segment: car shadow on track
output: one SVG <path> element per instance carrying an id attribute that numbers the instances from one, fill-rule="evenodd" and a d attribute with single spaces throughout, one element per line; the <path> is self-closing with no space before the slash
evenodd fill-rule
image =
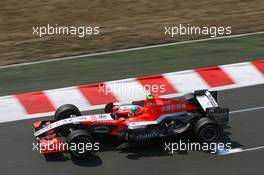
<path id="1" fill-rule="evenodd" d="M 76 165 L 86 167 L 96 167 L 102 165 L 103 162 L 101 158 L 95 154 L 93 154 L 88 158 L 79 158 L 71 157 L 70 155 L 66 154 L 57 153 L 55 154 L 50 154 L 45 156 L 45 160 L 49 162 L 60 162 L 71 161 Z"/>
<path id="2" fill-rule="evenodd" d="M 178 143 L 180 140 L 187 141 L 185 142 L 190 141 L 190 133 L 185 133 L 185 134 L 178 136 L 171 137 L 165 138 L 151 142 L 151 143 L 139 145 L 132 146 L 131 148 L 125 149 L 120 151 L 120 153 L 128 153 L 127 158 L 130 159 L 134 160 L 139 159 L 145 157 L 154 157 L 173 156 L 173 153 L 169 151 L 171 150 L 166 150 L 166 144 L 171 143 Z M 183 150 L 178 150 L 175 152 L 174 153 L 182 155 L 187 155 L 188 153 L 188 151 L 187 150 L 181 151 Z"/>
<path id="3" fill-rule="evenodd" d="M 139 144 L 131 145 L 127 148 L 123 149 L 116 149 L 119 144 L 116 139 L 104 139 L 99 143 L 103 145 L 100 149 L 100 152 L 115 151 L 119 152 L 121 154 L 126 154 L 126 159 L 136 160 L 142 158 L 155 157 L 172 156 L 175 154 L 184 155 L 188 155 L 190 150 L 177 150 L 173 153 L 165 149 L 166 143 L 177 143 L 181 142 L 190 143 L 195 142 L 195 139 L 193 138 L 193 134 L 189 132 L 185 132 L 184 134 L 177 136 L 156 140 L 143 144 L 144 143 Z M 53 162 L 58 162 L 71 161 L 75 164 L 79 166 L 88 167 L 96 167 L 102 165 L 103 163 L 102 159 L 96 154 L 92 154 L 91 157 L 84 159 L 80 159 L 72 157 L 68 154 L 62 154 L 56 153 L 58 154 L 51 154 L 45 157 L 46 161 Z M 223 137 L 221 141 L 223 143 L 230 143 L 232 148 L 238 148 L 244 146 L 239 143 L 231 140 L 230 135 L 233 135 L 227 131 L 231 128 L 229 126 L 225 131 Z M 202 152 L 206 153 L 211 154 L 210 152 L 197 150 L 197 152 Z"/>
<path id="4" fill-rule="evenodd" d="M 143 157 L 145 158 L 148 157 L 159 157 L 168 156 L 172 156 L 170 153 L 164 150 L 164 141 L 153 141 L 153 142 L 146 144 L 144 144 L 134 145 L 126 149 L 120 150 L 119 153 L 122 154 L 128 154 L 126 157 L 129 159 L 134 160 L 139 159 Z"/>
<path id="5" fill-rule="evenodd" d="M 232 149 L 239 148 L 243 147 L 244 146 L 240 143 L 231 139 L 230 136 L 233 134 L 230 132 L 229 131 L 232 127 L 228 125 L 224 126 L 224 128 L 225 129 L 224 134 L 222 140 L 223 143 L 231 143 L 231 147 Z"/>
<path id="6" fill-rule="evenodd" d="M 167 156 L 180 155 L 188 155 L 190 151 L 201 152 L 214 155 L 218 155 L 218 150 L 213 149 L 211 150 L 187 150 L 189 149 L 182 150 L 178 149 L 173 152 L 170 152 L 173 150 L 166 150 L 166 144 L 171 143 L 181 143 L 179 142 L 186 143 L 197 143 L 195 139 L 193 137 L 193 133 L 189 132 L 185 132 L 185 133 L 181 135 L 176 137 L 172 137 L 160 140 L 147 145 L 143 145 L 129 148 L 124 150 L 121 150 L 120 153 L 128 153 L 127 158 L 135 160 L 144 157 L 154 157 Z M 230 135 L 232 135 L 228 130 L 232 127 L 229 126 L 224 127 L 227 131 L 225 131 L 223 136 L 219 143 L 223 143 L 225 145 L 228 143 L 230 145 L 231 149 L 244 147 L 243 146 L 243 145 L 236 141 L 231 140 Z"/>

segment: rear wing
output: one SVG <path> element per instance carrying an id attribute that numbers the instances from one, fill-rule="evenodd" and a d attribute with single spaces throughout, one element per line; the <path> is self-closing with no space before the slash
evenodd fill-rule
<path id="1" fill-rule="evenodd" d="M 221 124 L 227 124 L 229 121 L 229 109 L 227 108 L 220 108 L 218 103 L 217 102 L 217 91 L 201 90 L 197 90 L 199 91 L 195 91 L 194 94 L 195 98 L 199 104 L 201 108 L 207 117 L 209 117 L 213 118 L 218 122 Z"/>
<path id="2" fill-rule="evenodd" d="M 207 108 L 215 108 L 219 107 L 218 103 L 217 102 L 217 91 L 211 91 L 211 92 L 207 90 L 198 90 L 200 91 L 196 91 L 195 90 L 194 95 L 196 99 L 199 103 L 203 110 L 206 111 Z"/>

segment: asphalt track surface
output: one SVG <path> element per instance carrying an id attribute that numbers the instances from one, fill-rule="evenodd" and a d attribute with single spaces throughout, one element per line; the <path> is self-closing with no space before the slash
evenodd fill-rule
<path id="1" fill-rule="evenodd" d="M 86 174 L 167 174 L 175 174 L 184 175 L 201 174 L 205 175 L 220 174 L 237 174 L 241 175 L 256 174 L 263 174 L 264 170 L 264 149 L 227 155 L 215 155 L 203 152 L 194 151 L 175 153 L 172 155 L 164 151 L 164 147 L 155 145 L 151 147 L 139 148 L 132 149 L 125 151 L 115 150 L 110 147 L 105 147 L 102 152 L 99 152 L 89 159 L 83 160 L 73 160 L 67 154 L 63 157 L 54 158 L 47 161 L 37 152 L 32 150 L 32 142 L 35 142 L 32 134 L 31 123 L 37 119 L 32 120 L 28 120 L 5 123 L 0 124 L 0 174 L 25 175 L 37 174 L 40 175 L 63 175 Z M 264 145 L 264 109 L 255 110 L 231 114 L 230 119 L 230 128 L 226 130 L 228 136 L 234 145 L 246 148 L 250 148 Z M 229 107 L 231 111 L 256 107 L 264 106 L 264 85 L 255 86 L 236 89 L 223 91 L 219 93 L 219 101 L 221 106 L 225 107 Z"/>

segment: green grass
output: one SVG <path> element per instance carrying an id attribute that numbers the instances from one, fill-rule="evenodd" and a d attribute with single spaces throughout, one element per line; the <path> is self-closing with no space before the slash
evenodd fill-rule
<path id="1" fill-rule="evenodd" d="M 221 40 L 214 40 L 205 42 L 177 45 L 134 51 L 110 54 L 98 56 L 80 58 L 76 59 L 37 64 L 3 69 L 0 69 L 0 95 L 5 95 L 43 90 L 63 87 L 96 82 L 120 79 L 138 76 L 156 74 L 169 72 L 196 68 L 224 64 L 234 63 L 260 59 L 264 59 L 264 34 L 257 35 Z"/>

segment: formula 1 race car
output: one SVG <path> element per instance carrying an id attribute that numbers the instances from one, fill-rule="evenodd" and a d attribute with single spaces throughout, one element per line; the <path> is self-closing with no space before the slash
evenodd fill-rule
<path id="1" fill-rule="evenodd" d="M 114 136 L 125 142 L 134 143 L 138 143 L 147 142 L 155 138 L 160 138 L 177 135 L 189 130 L 191 130 L 196 140 L 200 142 L 215 143 L 219 141 L 223 134 L 223 125 L 227 124 L 229 119 L 229 109 L 225 108 L 220 108 L 217 102 L 217 91 L 200 90 L 182 96 L 177 99 L 160 98 L 149 94 L 145 100 L 135 101 L 127 105 L 115 105 L 111 102 L 105 106 L 105 114 L 85 115 L 81 116 L 79 109 L 75 106 L 70 104 L 63 105 L 56 110 L 53 120 L 40 121 L 33 123 L 34 135 L 39 142 L 42 154 L 65 152 L 69 152 L 76 157 L 87 157 L 93 152 L 99 150 L 99 145 L 94 141 L 97 137 L 102 135 L 107 136 Z M 80 150 L 78 144 L 90 149 Z"/>

